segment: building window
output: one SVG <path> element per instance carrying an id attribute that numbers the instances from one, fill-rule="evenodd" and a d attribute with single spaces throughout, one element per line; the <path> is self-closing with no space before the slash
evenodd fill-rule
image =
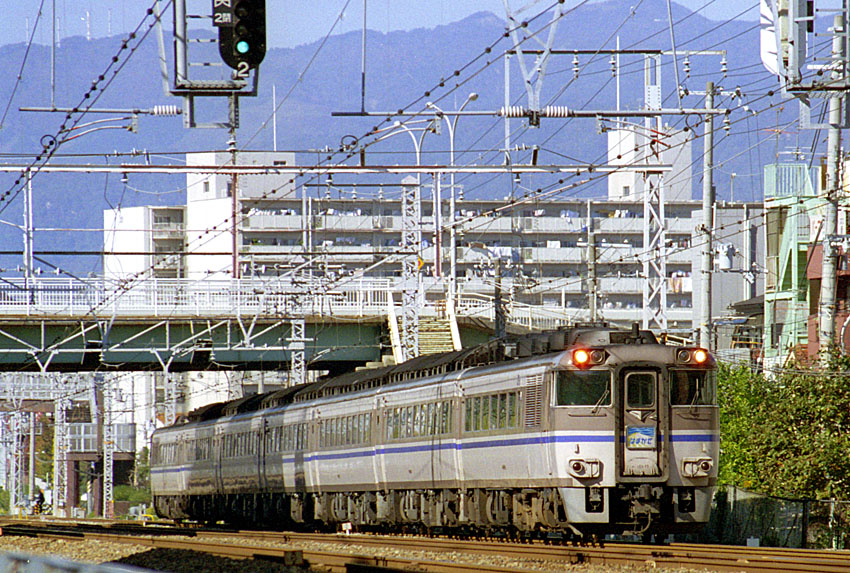
<path id="1" fill-rule="evenodd" d="M 206 179 L 203 183 L 203 192 L 205 193 L 209 193 L 210 189 L 210 182 L 207 180 Z"/>
<path id="2" fill-rule="evenodd" d="M 623 186 L 623 196 L 625 197 L 630 195 L 630 186 Z"/>

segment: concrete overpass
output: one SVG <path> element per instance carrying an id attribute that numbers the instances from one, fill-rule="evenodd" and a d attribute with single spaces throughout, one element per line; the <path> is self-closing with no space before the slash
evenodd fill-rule
<path id="1" fill-rule="evenodd" d="M 282 278 L 227 281 L 168 279 L 124 281 L 39 278 L 28 280 L 4 280 L 0 285 L 0 371 L 65 372 L 124 370 L 163 370 L 171 372 L 214 369 L 268 370 L 289 368 L 293 348 L 292 322 L 303 316 L 305 324 L 304 358 L 309 367 L 336 371 L 381 358 L 381 354 L 391 352 L 388 322 L 391 300 L 397 307 L 401 300 L 399 283 L 392 279 L 351 279 L 329 289 L 322 281 L 296 282 Z M 461 338 L 474 344 L 486 339 L 494 320 L 492 297 L 467 293 L 459 298 L 457 317 Z M 575 319 L 560 310 L 525 306 L 508 301 L 509 326 L 526 331 L 553 328 Z M 421 316 L 446 316 L 445 302 L 439 283 L 424 284 Z"/>

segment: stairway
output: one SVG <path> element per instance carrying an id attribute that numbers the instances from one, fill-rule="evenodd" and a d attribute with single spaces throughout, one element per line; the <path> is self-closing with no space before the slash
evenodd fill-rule
<path id="1" fill-rule="evenodd" d="M 449 320 L 433 317 L 424 317 L 420 316 L 419 323 L 419 349 L 420 355 L 432 354 L 454 350 L 453 345 Z"/>

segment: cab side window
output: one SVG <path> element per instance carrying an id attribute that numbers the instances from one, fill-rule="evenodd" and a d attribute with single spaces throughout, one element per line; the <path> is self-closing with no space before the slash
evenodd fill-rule
<path id="1" fill-rule="evenodd" d="M 606 406 L 611 404 L 611 394 L 610 390 L 611 380 L 611 373 L 606 370 L 587 370 L 583 371 L 556 371 L 556 406 Z"/>

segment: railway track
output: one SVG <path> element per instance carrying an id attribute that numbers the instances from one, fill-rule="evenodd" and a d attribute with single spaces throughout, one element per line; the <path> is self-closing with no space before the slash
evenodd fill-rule
<path id="1" fill-rule="evenodd" d="M 578 546 L 547 545 L 542 543 L 521 544 L 480 540 L 367 535 L 338 535 L 284 532 L 220 530 L 201 528 L 177 528 L 172 526 L 129 524 L 125 522 L 85 522 L 81 523 L 31 520 L 1 520 L 0 530 L 4 536 L 13 535 L 81 539 L 135 544 L 152 548 L 184 550 L 231 558 L 263 560 L 294 566 L 304 562 L 335 572 L 350 571 L 410 570 L 453 573 L 461 571 L 494 572 L 523 571 L 532 567 L 543 570 L 567 570 L 571 565 L 582 564 L 604 568 L 609 566 L 741 572 L 806 572 L 843 573 L 850 570 L 850 552 L 685 544 L 654 546 L 620 543 L 607 543 Z"/>

